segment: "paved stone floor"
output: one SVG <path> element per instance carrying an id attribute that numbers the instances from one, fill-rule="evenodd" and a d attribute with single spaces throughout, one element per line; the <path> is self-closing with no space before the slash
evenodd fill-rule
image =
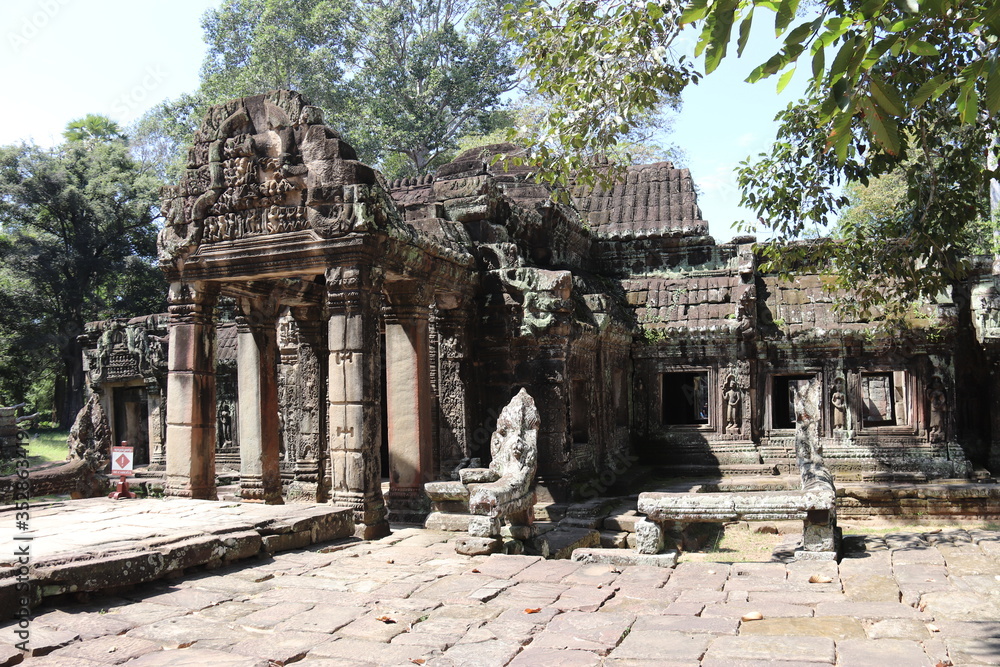
<path id="1" fill-rule="evenodd" d="M 36 666 L 94 667 L 101 665 L 261 666 L 294 663 L 305 666 L 412 665 L 536 665 L 793 666 L 818 664 L 894 666 L 1000 665 L 1000 532 L 957 530 L 848 539 L 851 554 L 841 562 L 754 563 L 724 564 L 684 561 L 674 569 L 588 565 L 523 556 L 464 557 L 454 553 L 450 534 L 404 528 L 377 542 L 350 542 L 286 552 L 209 571 L 190 572 L 182 579 L 144 584 L 118 594 L 39 608 L 31 624 L 31 645 L 37 654 L 21 664 Z M 0 666 L 22 660 L 11 645 L 13 626 L 6 624 L 0 636 Z"/>

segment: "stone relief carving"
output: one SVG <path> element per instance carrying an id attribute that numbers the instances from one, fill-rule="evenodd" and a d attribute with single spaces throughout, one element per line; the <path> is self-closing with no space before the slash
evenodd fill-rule
<path id="1" fill-rule="evenodd" d="M 932 380 L 927 392 L 929 410 L 928 435 L 931 442 L 944 442 L 946 438 L 948 403 L 944 383 L 941 377 L 935 376 Z"/>
<path id="2" fill-rule="evenodd" d="M 741 415 L 742 393 L 737 385 L 736 377 L 733 375 L 729 375 L 724 382 L 723 393 L 726 411 L 726 429 L 727 433 L 739 433 L 741 426 Z"/>
<path id="3" fill-rule="evenodd" d="M 160 260 L 166 262 L 176 261 L 201 245 L 227 242 L 253 237 L 311 230 L 325 239 L 365 229 L 378 217 L 382 203 L 377 192 L 367 185 L 375 181 L 374 172 L 357 162 L 355 153 L 334 131 L 324 125 L 320 109 L 308 106 L 300 95 L 283 90 L 211 107 L 195 137 L 195 144 L 188 154 L 188 166 L 178 186 L 162 190 L 165 227 L 159 237 Z"/>
<path id="4" fill-rule="evenodd" d="M 742 340 L 747 341 L 753 339 L 755 335 L 756 305 L 756 286 L 750 285 L 743 292 L 739 298 L 736 317 L 737 319 L 736 331 L 738 335 Z"/>
<path id="5" fill-rule="evenodd" d="M 834 379 L 830 395 L 830 402 L 832 417 L 832 426 L 834 431 L 844 431 L 847 427 L 846 413 L 847 407 L 847 396 L 845 390 L 845 382 L 843 377 L 838 377 Z"/>

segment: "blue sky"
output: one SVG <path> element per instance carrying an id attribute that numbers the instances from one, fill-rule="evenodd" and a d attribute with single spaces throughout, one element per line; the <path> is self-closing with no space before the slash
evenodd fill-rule
<path id="1" fill-rule="evenodd" d="M 0 146 L 30 139 L 45 146 L 57 143 L 67 123 L 88 113 L 102 113 L 126 125 L 158 101 L 195 90 L 204 53 L 200 20 L 206 9 L 220 5 L 219 0 L 39 0 L 0 3 L 0 77 L 5 89 L 5 104 L 0 105 Z M 700 190 L 699 202 L 712 234 L 720 241 L 733 237 L 732 222 L 754 217 L 737 206 L 740 197 L 731 171 L 745 157 L 767 150 L 774 136 L 773 115 L 800 94 L 806 77 L 798 74 L 782 96 L 775 94 L 775 79 L 752 85 L 742 82 L 751 69 L 771 55 L 775 40 L 769 25 L 757 25 L 742 59 L 727 58 L 716 72 L 684 93 L 684 106 L 669 139 L 687 151 L 688 165 Z M 694 33 L 679 41 L 682 49 L 693 50 Z"/>

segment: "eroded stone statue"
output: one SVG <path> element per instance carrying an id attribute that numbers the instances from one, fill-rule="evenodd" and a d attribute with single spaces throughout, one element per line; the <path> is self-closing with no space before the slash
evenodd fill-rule
<path id="1" fill-rule="evenodd" d="M 480 540 L 469 540 L 469 546 L 476 545 L 479 549 L 498 550 L 501 524 L 505 520 L 510 526 L 511 538 L 524 541 L 532 536 L 532 523 L 535 494 L 534 482 L 537 469 L 537 440 L 540 423 L 539 413 L 531 396 L 522 388 L 501 412 L 491 442 L 492 461 L 489 468 L 465 468 L 459 471 L 461 483 L 469 487 L 469 511 L 473 515 L 469 523 L 469 535 Z"/>
<path id="2" fill-rule="evenodd" d="M 78 414 L 68 436 L 69 460 L 81 460 L 86 462 L 94 472 L 103 472 L 110 461 L 112 443 L 110 425 L 96 393 L 91 395 L 88 401 Z"/>

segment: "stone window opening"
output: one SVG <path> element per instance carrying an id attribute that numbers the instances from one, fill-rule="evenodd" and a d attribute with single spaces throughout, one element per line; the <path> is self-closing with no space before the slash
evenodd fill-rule
<path id="1" fill-rule="evenodd" d="M 708 371 L 695 371 L 693 372 L 670 372 L 662 374 L 662 422 L 669 426 L 686 426 L 709 425 L 711 415 L 710 409 Z"/>
<path id="2" fill-rule="evenodd" d="M 865 427 L 899 426 L 909 424 L 908 418 L 905 373 L 901 371 L 888 371 L 884 372 L 861 373 L 861 400 L 862 422 Z"/>
<path id="3" fill-rule="evenodd" d="M 809 374 L 797 374 L 795 375 L 779 375 L 773 377 L 772 384 L 771 419 L 773 429 L 795 429 L 794 393 L 795 389 L 804 386 L 816 376 Z"/>

